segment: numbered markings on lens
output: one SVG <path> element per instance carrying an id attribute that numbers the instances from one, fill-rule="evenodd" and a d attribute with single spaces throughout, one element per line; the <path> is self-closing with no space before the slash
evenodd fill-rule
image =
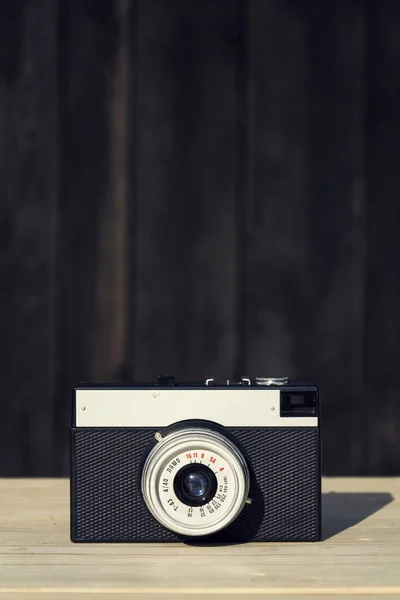
<path id="1" fill-rule="evenodd" d="M 167 468 L 168 469 L 166 469 L 168 473 L 172 473 L 172 472 L 179 464 L 181 459 L 177 458 L 172 461 L 171 462 Z"/>
<path id="2" fill-rule="evenodd" d="M 178 509 L 178 503 L 174 502 L 174 500 L 170 498 L 167 500 L 167 504 L 176 512 Z"/>
<path id="3" fill-rule="evenodd" d="M 142 487 L 147 506 L 155 518 L 171 531 L 189 535 L 205 535 L 221 529 L 231 522 L 242 508 L 248 493 L 248 476 L 247 465 L 237 448 L 222 435 L 212 430 L 198 431 L 189 429 L 175 432 L 163 440 L 149 456 L 142 474 Z M 201 495 L 199 485 L 202 473 L 208 484 Z"/>
<path id="4" fill-rule="evenodd" d="M 197 523 L 218 520 L 232 502 L 234 490 L 230 491 L 229 481 L 232 476 L 231 469 L 224 459 L 216 454 L 211 454 L 205 450 L 197 449 L 190 451 L 185 451 L 181 454 L 171 458 L 164 468 L 164 472 L 160 479 L 159 486 L 160 499 L 165 508 L 170 515 L 180 515 L 184 518 Z M 215 495 L 207 504 L 200 506 L 188 506 L 182 503 L 176 496 L 174 492 L 174 480 L 179 470 L 185 465 L 196 462 L 202 463 L 213 471 L 217 478 L 218 486 Z"/>

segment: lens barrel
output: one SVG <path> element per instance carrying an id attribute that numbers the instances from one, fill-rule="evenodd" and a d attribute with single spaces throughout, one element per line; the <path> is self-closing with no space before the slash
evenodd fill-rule
<path id="1" fill-rule="evenodd" d="M 205 465 L 201 464 L 193 464 L 191 463 L 182 467 L 177 473 L 174 479 L 174 490 L 176 495 L 180 501 L 188 506 L 202 506 L 209 503 L 214 497 L 217 491 L 218 484 L 217 479 L 213 471 Z"/>
<path id="2" fill-rule="evenodd" d="M 209 535 L 226 527 L 235 519 L 244 507 L 249 492 L 249 471 L 243 455 L 234 443 L 219 431 L 207 428 L 183 426 L 163 437 L 157 436 L 158 442 L 147 456 L 142 473 L 142 494 L 148 509 L 156 520 L 171 531 L 184 536 L 202 536 Z"/>

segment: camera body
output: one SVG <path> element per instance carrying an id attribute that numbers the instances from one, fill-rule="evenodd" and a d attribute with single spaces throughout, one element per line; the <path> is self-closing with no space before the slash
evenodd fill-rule
<path id="1" fill-rule="evenodd" d="M 321 534 L 321 481 L 320 408 L 318 387 L 312 384 L 290 383 L 285 379 L 261 378 L 219 383 L 212 379 L 202 382 L 179 382 L 172 376 L 159 376 L 155 382 L 127 386 L 105 385 L 82 385 L 74 389 L 71 432 L 71 541 L 76 542 L 188 542 L 227 543 L 257 541 L 319 541 Z"/>

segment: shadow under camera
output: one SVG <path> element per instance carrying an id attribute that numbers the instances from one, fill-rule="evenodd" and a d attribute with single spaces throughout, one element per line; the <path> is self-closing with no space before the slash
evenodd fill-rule
<path id="1" fill-rule="evenodd" d="M 393 496 L 389 493 L 342 493 L 330 492 L 322 494 L 322 541 L 325 541 L 363 521 L 386 506 L 394 500 Z"/>
<path id="2" fill-rule="evenodd" d="M 393 496 L 389 493 L 342 493 L 331 492 L 322 494 L 322 532 L 321 541 L 325 541 L 363 521 L 389 504 L 394 500 Z M 186 545 L 199 546 L 231 546 L 246 543 L 245 539 L 236 541 L 227 539 L 223 541 L 223 534 L 220 535 L 222 539 L 218 539 L 203 541 L 186 541 Z"/>

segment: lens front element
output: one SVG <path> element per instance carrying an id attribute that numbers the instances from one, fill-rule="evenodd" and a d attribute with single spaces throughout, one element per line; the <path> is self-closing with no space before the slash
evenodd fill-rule
<path id="1" fill-rule="evenodd" d="M 192 500 L 200 496 L 204 496 L 209 487 L 209 482 L 207 478 L 204 474 L 197 472 L 192 472 L 187 475 L 183 481 L 182 488 L 189 499 Z"/>
<path id="2" fill-rule="evenodd" d="M 184 466 L 176 473 L 173 484 L 175 493 L 179 500 L 188 506 L 202 506 L 209 503 L 214 497 L 217 492 L 218 484 L 216 476 L 211 468 L 202 463 L 193 462 Z"/>
<path id="3" fill-rule="evenodd" d="M 153 516 L 163 525 L 176 533 L 189 536 L 202 536 L 211 534 L 224 528 L 236 518 L 243 508 L 248 495 L 249 485 L 249 475 L 246 463 L 238 448 L 227 438 L 218 432 L 208 429 L 195 428 L 179 430 L 167 436 L 154 447 L 147 458 L 142 475 L 142 491 L 145 502 Z"/>

